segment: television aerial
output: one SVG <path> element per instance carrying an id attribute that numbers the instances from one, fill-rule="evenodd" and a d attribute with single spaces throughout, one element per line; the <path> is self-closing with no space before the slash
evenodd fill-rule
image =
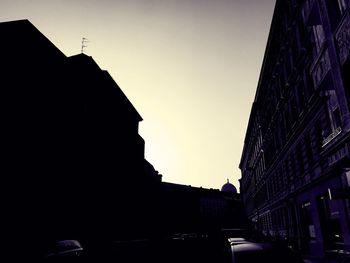
<path id="1" fill-rule="evenodd" d="M 90 42 L 87 38 L 83 37 L 82 40 L 81 47 L 81 51 L 82 55 L 84 52 L 84 48 L 88 46 L 86 45 L 89 41 Z"/>

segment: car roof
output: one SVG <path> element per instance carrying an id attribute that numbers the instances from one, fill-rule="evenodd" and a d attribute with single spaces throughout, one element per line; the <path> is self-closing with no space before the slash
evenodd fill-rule
<path id="1" fill-rule="evenodd" d="M 244 243 L 244 241 L 240 243 L 240 241 L 239 241 L 236 243 L 232 242 L 231 245 L 232 251 L 237 252 L 247 252 L 260 251 L 265 250 L 265 251 L 269 250 L 278 249 L 282 248 L 280 246 L 269 243 L 258 243 L 246 241 Z"/>
<path id="2" fill-rule="evenodd" d="M 233 245 L 245 243 L 253 243 L 249 241 L 244 238 L 228 238 L 228 241 L 230 245 Z"/>

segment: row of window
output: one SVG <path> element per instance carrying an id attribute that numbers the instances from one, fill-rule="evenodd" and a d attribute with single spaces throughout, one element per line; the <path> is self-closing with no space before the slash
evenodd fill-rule
<path id="1" fill-rule="evenodd" d="M 303 104 L 303 100 L 308 99 L 314 91 L 314 87 L 312 81 L 309 68 L 314 59 L 320 52 L 326 39 L 320 15 L 319 1 L 299 1 L 299 6 L 302 6 L 301 12 L 311 7 L 308 5 L 312 5 L 312 9 L 316 9 L 311 27 L 307 25 L 305 15 L 301 15 L 294 17 L 297 23 L 284 22 L 289 25 L 282 30 L 276 30 L 277 34 L 284 36 L 282 37 L 274 36 L 276 42 L 274 47 L 280 47 L 281 52 L 275 52 L 279 55 L 272 55 L 272 60 L 277 59 L 271 73 L 272 78 L 268 88 L 265 104 L 268 105 L 265 116 L 267 116 L 266 122 L 270 122 L 269 118 L 273 115 L 278 104 L 282 98 L 286 96 L 288 85 L 293 69 L 298 68 L 304 68 L 297 64 L 301 62 L 298 59 L 302 50 L 312 50 L 313 54 L 308 64 L 304 65 L 305 69 L 301 74 L 304 81 L 297 80 L 295 84 L 289 84 L 289 86 L 293 85 L 305 85 L 305 88 L 299 86 L 295 92 L 297 101 Z M 335 1 L 325 1 L 334 9 L 345 10 L 346 5 L 344 0 Z M 297 111 L 296 106 L 296 102 L 291 101 L 291 114 L 287 114 L 286 118 L 293 118 Z M 287 1 L 288 9 L 297 7 L 298 2 L 292 1 Z M 268 124 L 263 126 L 268 128 Z"/>
<path id="2" fill-rule="evenodd" d="M 275 236 L 278 235 L 283 235 L 290 238 L 299 237 L 302 244 L 307 244 L 309 241 L 317 238 L 317 231 L 315 223 L 315 220 L 319 221 L 319 232 L 321 232 L 323 237 L 325 249 L 333 248 L 337 244 L 344 242 L 344 234 L 339 215 L 339 208 L 331 202 L 336 202 L 329 199 L 329 193 L 325 193 L 317 197 L 314 202 L 306 201 L 296 206 L 289 206 L 291 207 L 283 206 L 260 215 L 257 210 L 257 226 L 263 233 Z"/>
<path id="3" fill-rule="evenodd" d="M 281 47 L 279 52 L 272 53 L 271 61 L 275 60 L 275 65 L 272 65 L 270 78 L 266 77 L 266 90 L 261 93 L 260 98 L 264 109 L 259 109 L 259 115 L 255 115 L 257 120 L 253 128 L 250 132 L 251 141 L 247 150 L 248 162 L 247 167 L 251 170 L 245 173 L 252 175 L 248 181 L 254 180 L 254 184 L 248 183 L 242 178 L 242 190 L 249 187 L 255 187 L 260 181 L 264 181 L 265 172 L 273 162 L 288 141 L 294 130 L 298 127 L 297 123 L 305 110 L 310 106 L 309 102 L 316 89 L 310 73 L 310 67 L 312 60 L 320 51 L 325 40 L 325 34 L 320 17 L 320 2 L 312 0 L 294 1 L 284 1 L 285 9 L 288 15 L 281 13 L 282 23 L 277 24 L 282 28 L 275 29 L 274 41 L 271 45 L 276 48 Z M 275 195 L 290 182 L 303 175 L 305 171 L 311 167 L 317 159 L 322 147 L 334 130 L 341 126 L 341 111 L 335 102 L 332 107 L 325 108 L 325 113 L 316 125 L 311 134 L 304 137 L 304 141 L 292 151 L 286 159 L 284 168 L 278 168 L 271 177 L 269 188 Z M 346 7 L 345 0 L 325 1 L 330 12 L 335 8 L 339 9 L 339 17 Z M 331 72 L 324 80 L 320 89 L 333 89 Z M 309 50 L 309 55 L 305 55 L 302 63 L 300 59 L 302 50 Z M 314 21 L 312 27 L 308 26 L 310 15 Z M 291 18 L 297 21 L 291 22 Z M 335 15 L 330 13 L 331 18 Z M 311 50 L 308 46 L 314 47 Z"/>
<path id="4" fill-rule="evenodd" d="M 264 232 L 273 235 L 278 235 L 281 233 L 280 230 L 285 230 L 286 228 L 286 223 L 288 220 L 288 215 L 287 210 L 284 206 L 280 208 L 276 209 L 259 217 L 259 223 L 258 223 L 261 228 L 262 232 Z"/>
<path id="5" fill-rule="evenodd" d="M 313 175 L 313 166 L 318 163 L 319 163 L 321 151 L 324 144 L 324 139 L 322 129 L 323 118 L 321 118 L 315 122 L 314 127 L 308 132 L 304 134 L 302 138 L 289 152 L 279 163 L 279 164 L 268 176 L 264 170 L 259 168 L 259 165 L 254 171 L 257 185 L 259 182 L 267 188 L 267 194 L 254 198 L 256 199 L 260 198 L 259 202 L 265 202 L 270 199 L 274 199 L 278 195 L 297 183 L 307 174 Z M 327 114 L 325 112 L 322 116 Z"/>

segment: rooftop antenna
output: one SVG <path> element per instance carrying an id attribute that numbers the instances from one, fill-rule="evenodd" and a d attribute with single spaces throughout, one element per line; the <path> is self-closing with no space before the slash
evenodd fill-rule
<path id="1" fill-rule="evenodd" d="M 83 37 L 82 40 L 81 51 L 82 55 L 84 52 L 84 48 L 88 46 L 85 44 L 89 42 L 89 40 L 87 38 Z"/>

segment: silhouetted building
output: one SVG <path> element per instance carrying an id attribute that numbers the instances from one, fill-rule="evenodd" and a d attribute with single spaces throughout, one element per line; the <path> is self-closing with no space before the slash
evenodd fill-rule
<path id="1" fill-rule="evenodd" d="M 350 249 L 350 211 L 349 202 L 350 170 L 349 133 L 350 71 L 350 15 L 349 11 L 350 0 L 277 0 L 256 94 L 248 124 L 240 166 L 242 177 L 240 181 L 240 190 L 247 215 L 255 229 L 276 238 L 282 238 L 299 248 L 305 253 L 315 256 L 322 256 L 333 250 Z"/>
<path id="2" fill-rule="evenodd" d="M 67 57 L 57 48 L 27 20 L 0 23 L 0 55 L 1 141 L 1 185 L 5 188 L 2 192 L 1 208 L 6 230 L 3 239 L 10 238 L 14 244 L 26 244 L 40 245 L 38 241 L 57 238 L 86 240 L 111 239 L 121 236 L 140 236 L 148 234 L 153 231 L 156 223 L 154 216 L 157 209 L 153 203 L 160 188 L 160 178 L 152 166 L 144 158 L 144 141 L 138 133 L 138 125 L 142 118 L 106 70 L 101 70 L 92 58 L 83 54 Z"/>
<path id="3" fill-rule="evenodd" d="M 164 182 L 162 184 L 162 201 L 161 210 L 163 211 L 162 218 L 165 233 L 171 234 L 178 233 L 211 233 L 219 231 L 222 228 L 242 228 L 247 227 L 240 195 L 236 192 L 232 191 L 220 191 L 216 189 L 209 189 Z"/>

